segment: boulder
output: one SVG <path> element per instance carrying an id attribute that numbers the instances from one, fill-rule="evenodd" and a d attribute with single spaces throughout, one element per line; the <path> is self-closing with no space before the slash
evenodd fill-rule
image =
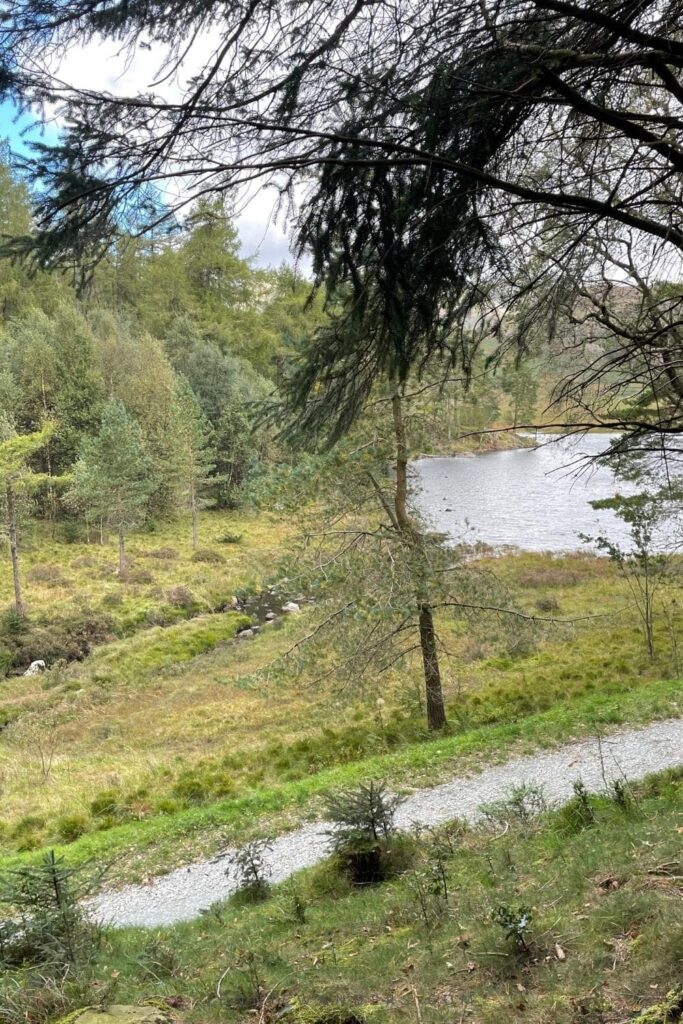
<path id="1" fill-rule="evenodd" d="M 112 1004 L 105 1008 L 95 1007 L 87 1007 L 69 1014 L 61 1020 L 58 1024 L 171 1024 L 172 1018 L 167 1009 L 156 1006 L 138 1006 L 118 1004 Z"/>
<path id="2" fill-rule="evenodd" d="M 254 628 L 248 627 L 239 631 L 236 635 L 236 639 L 247 639 L 252 637 L 255 635 Z"/>
<path id="3" fill-rule="evenodd" d="M 265 620 L 268 621 L 273 621 L 277 617 L 275 612 L 274 612 L 270 610 L 266 612 L 265 616 Z"/>
<path id="4" fill-rule="evenodd" d="M 300 612 L 300 608 L 299 604 L 293 601 L 289 601 L 283 605 L 281 609 L 283 613 L 296 613 Z"/>
<path id="5" fill-rule="evenodd" d="M 40 674 L 46 670 L 46 664 L 44 660 L 34 660 L 30 665 L 27 670 L 23 673 L 25 677 L 26 676 L 34 676 Z"/>

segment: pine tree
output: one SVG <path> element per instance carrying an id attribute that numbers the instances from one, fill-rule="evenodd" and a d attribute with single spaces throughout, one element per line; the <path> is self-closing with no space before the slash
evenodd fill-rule
<path id="1" fill-rule="evenodd" d="M 12 566 L 16 613 L 21 616 L 25 616 L 25 608 L 22 595 L 18 522 L 18 503 L 22 497 L 30 493 L 50 478 L 47 474 L 34 473 L 28 465 L 30 458 L 49 441 L 54 429 L 51 423 L 45 424 L 41 430 L 25 435 L 17 434 L 11 421 L 3 414 L 0 418 L 0 485 L 4 507 L 5 528 L 7 533 Z"/>
<path id="2" fill-rule="evenodd" d="M 179 496 L 182 508 L 190 512 L 192 521 L 192 542 L 195 549 L 198 545 L 198 514 L 200 509 L 208 507 L 215 502 L 206 496 L 206 491 L 215 481 L 211 474 L 215 467 L 215 453 L 213 449 L 211 427 L 202 412 L 196 397 L 186 379 L 180 376 L 176 400 L 176 426 L 180 442 L 178 469 Z"/>
<path id="3" fill-rule="evenodd" d="M 84 439 L 81 455 L 74 469 L 74 483 L 67 497 L 71 505 L 82 509 L 86 515 L 109 525 L 117 530 L 119 547 L 119 574 L 123 576 L 126 570 L 125 541 L 127 531 L 144 520 L 149 497 L 155 485 L 151 470 L 151 461 L 145 452 L 140 427 L 119 400 L 111 400 L 105 405 L 99 432 L 95 437 Z"/>

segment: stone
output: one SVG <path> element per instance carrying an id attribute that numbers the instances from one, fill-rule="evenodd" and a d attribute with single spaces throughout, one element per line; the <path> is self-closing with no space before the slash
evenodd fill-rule
<path id="1" fill-rule="evenodd" d="M 236 635 L 238 639 L 247 639 L 253 637 L 255 634 L 254 629 L 250 627 L 240 630 Z"/>
<path id="2" fill-rule="evenodd" d="M 274 612 L 270 610 L 266 612 L 265 616 L 265 620 L 267 621 L 271 621 L 275 619 L 277 617 L 275 612 Z"/>
<path id="3" fill-rule="evenodd" d="M 105 1008 L 95 1007 L 88 1007 L 75 1011 L 63 1018 L 57 1024 L 171 1024 L 172 1018 L 167 1009 L 156 1006 L 138 1006 L 118 1004 L 112 1004 Z"/>
<path id="4" fill-rule="evenodd" d="M 300 612 L 300 608 L 299 604 L 293 601 L 289 601 L 283 605 L 281 609 L 283 613 L 296 613 Z"/>
<path id="5" fill-rule="evenodd" d="M 237 596 L 233 595 L 229 602 L 229 607 L 232 609 L 239 609 L 241 606 L 240 602 Z"/>
<path id="6" fill-rule="evenodd" d="M 40 674 L 46 670 L 46 664 L 44 660 L 34 660 L 30 665 L 27 670 L 23 673 L 25 677 L 26 676 L 34 676 Z"/>

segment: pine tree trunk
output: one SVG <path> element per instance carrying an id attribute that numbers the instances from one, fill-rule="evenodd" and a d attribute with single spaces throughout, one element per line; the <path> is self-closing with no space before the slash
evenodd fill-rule
<path id="1" fill-rule="evenodd" d="M 8 527 L 8 534 L 12 566 L 15 600 L 15 608 L 18 615 L 25 616 L 25 607 L 23 602 L 21 586 L 18 541 L 16 509 L 14 492 L 11 483 L 7 483 L 6 492 Z"/>
<path id="2" fill-rule="evenodd" d="M 420 609 L 419 620 L 420 641 L 423 660 L 426 695 L 426 704 L 428 727 L 432 730 L 438 730 L 444 728 L 446 721 L 442 685 L 432 610 L 428 605 L 422 605 Z"/>
<path id="3" fill-rule="evenodd" d="M 199 535 L 198 530 L 198 518 L 196 498 L 194 488 L 192 487 L 190 496 L 192 521 L 192 545 L 195 550 L 198 546 Z"/>
<path id="4" fill-rule="evenodd" d="M 419 631 L 424 671 L 428 727 L 434 731 L 443 728 L 446 722 L 440 667 L 432 609 L 426 597 L 429 590 L 425 578 L 419 578 L 416 582 L 416 595 L 419 611 Z M 419 552 L 425 540 L 416 528 L 408 512 L 408 444 L 402 412 L 401 395 L 395 394 L 392 399 L 392 407 L 396 448 L 395 518 L 399 529 L 409 540 L 414 549 Z"/>
<path id="5" fill-rule="evenodd" d="M 119 576 L 124 576 L 126 572 L 125 538 L 125 533 L 123 525 L 119 525 L 118 534 L 119 568 Z"/>

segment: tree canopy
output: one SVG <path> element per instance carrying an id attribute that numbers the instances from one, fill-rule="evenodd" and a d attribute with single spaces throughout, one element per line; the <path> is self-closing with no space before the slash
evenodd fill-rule
<path id="1" fill-rule="evenodd" d="M 568 0 L 457 0 L 419 5 L 361 0 L 331 6 L 323 1 L 285 6 L 258 1 L 226 5 L 210 0 L 139 2 L 103 7 L 88 0 L 17 0 L 0 27 L 4 87 L 28 102 L 57 102 L 67 127 L 58 145 L 39 144 L 27 166 L 42 185 L 37 202 L 38 231 L 13 245 L 42 268 L 70 258 L 87 267 L 122 231 L 148 234 L 173 221 L 192 197 L 238 191 L 257 180 L 304 197 L 297 230 L 301 249 L 312 251 L 316 278 L 325 289 L 340 331 L 320 342 L 298 393 L 302 401 L 314 391 L 333 348 L 340 356 L 330 394 L 340 409 L 339 430 L 357 415 L 370 381 L 383 372 L 401 381 L 435 352 L 469 372 L 472 322 L 487 314 L 494 336 L 525 344 L 527 329 L 540 323 L 554 331 L 559 315 L 574 314 L 581 289 L 614 313 L 614 289 L 619 282 L 638 288 L 638 277 L 678 280 L 683 236 L 681 223 L 683 11 L 680 0 L 591 0 L 581 6 Z M 617 356 L 592 372 L 610 374 L 634 363 L 651 367 L 639 408 L 623 406 L 630 378 L 614 404 L 592 410 L 589 419 L 646 433 L 683 431 L 679 311 L 648 301 L 638 332 L 620 333 Z M 58 50 L 97 38 L 115 39 L 131 55 L 137 46 L 152 47 L 163 65 L 156 85 L 143 95 L 120 96 L 70 88 L 48 72 L 49 60 Z M 571 378 L 580 400 L 587 381 Z M 198 57 L 209 39 L 210 56 Z"/>

